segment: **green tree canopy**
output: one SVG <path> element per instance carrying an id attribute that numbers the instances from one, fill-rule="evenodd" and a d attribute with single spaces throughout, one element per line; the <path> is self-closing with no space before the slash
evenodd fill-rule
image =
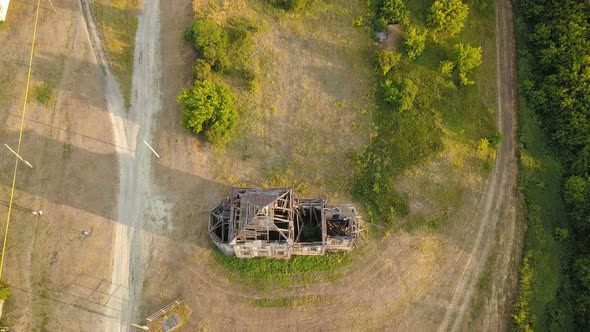
<path id="1" fill-rule="evenodd" d="M 384 50 L 379 50 L 374 53 L 372 57 L 372 61 L 379 71 L 384 75 L 385 75 L 394 67 L 400 62 L 401 56 L 390 51 Z"/>
<path id="2" fill-rule="evenodd" d="M 193 87 L 182 90 L 177 99 L 178 103 L 183 106 L 183 112 L 184 116 L 182 122 L 183 127 L 189 131 L 196 134 L 204 132 L 208 141 L 215 144 L 223 142 L 227 134 L 231 133 L 237 122 L 237 112 L 233 102 L 233 96 L 228 86 L 222 83 L 215 83 L 208 81 L 200 81 L 196 80 Z"/>
<path id="3" fill-rule="evenodd" d="M 411 26 L 403 33 L 403 42 L 402 49 L 407 55 L 410 59 L 414 59 L 421 55 L 424 50 L 426 42 L 426 38 L 427 30 L 421 30 L 415 27 Z"/>
<path id="4" fill-rule="evenodd" d="M 403 0 L 376 0 L 375 5 L 377 8 L 377 20 L 381 20 L 385 25 L 390 24 L 405 24 L 409 23 L 409 12 L 405 6 Z"/>
<path id="5" fill-rule="evenodd" d="M 448 36 L 452 36 L 460 32 L 464 26 L 464 22 L 468 15 L 469 11 L 469 7 L 460 0 L 435 0 L 431 8 L 431 12 L 428 18 L 428 25 L 432 30 L 435 40 L 441 37 Z"/>
<path id="6" fill-rule="evenodd" d="M 186 39 L 193 42 L 194 46 L 200 54 L 201 57 L 210 64 L 213 69 L 219 71 L 223 71 L 229 62 L 226 54 L 228 42 L 228 36 L 227 32 L 211 19 L 195 19 L 189 29 L 185 34 Z"/>
<path id="7" fill-rule="evenodd" d="M 397 109 L 401 111 L 406 111 L 412 109 L 415 98 L 418 91 L 418 87 L 408 78 L 397 78 L 393 80 L 385 80 L 382 86 L 384 90 L 384 100 L 388 103 L 393 106 Z"/>
<path id="8" fill-rule="evenodd" d="M 482 62 L 482 51 L 481 47 L 474 47 L 470 45 L 460 43 L 455 45 L 452 55 L 452 60 L 454 64 L 455 69 L 459 77 L 460 85 L 470 85 L 476 83 L 468 79 L 467 75 L 476 68 L 480 66 Z"/>

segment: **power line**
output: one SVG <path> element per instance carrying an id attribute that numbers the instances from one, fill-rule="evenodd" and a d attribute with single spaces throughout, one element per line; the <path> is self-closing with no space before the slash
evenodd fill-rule
<path id="1" fill-rule="evenodd" d="M 23 109 L 20 126 L 18 143 L 16 152 L 19 154 L 22 140 L 22 136 L 24 124 L 30 81 L 32 67 L 32 63 L 35 43 L 38 21 L 40 5 L 41 0 L 37 0 L 37 6 L 32 40 L 26 86 L 25 92 Z M 3 266 L 6 248 L 7 237 L 9 228 L 11 214 L 14 195 L 17 174 L 19 159 L 15 157 L 15 166 L 14 171 L 11 191 L 5 232 L 1 255 L 0 262 L 0 279 L 2 278 Z"/>

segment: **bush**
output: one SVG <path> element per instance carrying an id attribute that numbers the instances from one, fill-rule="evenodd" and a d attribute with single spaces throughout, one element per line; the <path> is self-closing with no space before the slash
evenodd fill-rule
<path id="1" fill-rule="evenodd" d="M 197 59 L 194 64 L 193 67 L 193 76 L 195 80 L 203 81 L 210 80 L 211 78 L 211 66 L 208 62 L 203 59 Z"/>
<path id="2" fill-rule="evenodd" d="M 404 111 L 412 109 L 413 107 L 414 100 L 418 91 L 418 87 L 408 78 L 400 79 L 402 78 L 397 78 L 394 80 L 386 80 L 382 85 L 384 92 L 384 100 L 388 103 L 393 106 L 400 111 Z"/>
<path id="3" fill-rule="evenodd" d="M 376 2 L 377 10 L 377 15 L 376 19 L 384 21 L 386 25 L 389 24 L 400 24 L 404 25 L 409 23 L 409 13 L 405 6 L 403 0 L 379 0 Z"/>
<path id="4" fill-rule="evenodd" d="M 6 300 L 10 294 L 11 292 L 9 285 L 3 281 L 0 280 L 0 300 Z"/>
<path id="5" fill-rule="evenodd" d="M 53 91 L 51 87 L 47 84 L 44 83 L 44 84 L 37 86 L 33 89 L 33 94 L 38 103 L 39 103 L 45 106 L 49 106 L 49 102 L 53 97 Z"/>
<path id="6" fill-rule="evenodd" d="M 216 71 L 223 71 L 227 66 L 229 62 L 227 56 L 228 35 L 227 32 L 211 19 L 197 19 L 193 21 L 191 26 L 185 34 L 185 38 L 193 43 L 202 58 Z"/>
<path id="7" fill-rule="evenodd" d="M 476 83 L 468 79 L 467 75 L 476 68 L 480 66 L 482 62 L 482 51 L 481 47 L 473 47 L 469 45 L 465 45 L 461 43 L 454 45 L 454 50 L 452 56 L 453 62 L 455 65 L 455 69 L 459 77 L 460 85 L 471 85 Z"/>
<path id="8" fill-rule="evenodd" d="M 439 37 L 446 36 L 452 36 L 460 32 L 464 26 L 464 22 L 468 15 L 469 11 L 469 7 L 460 0 L 435 0 L 431 8 L 431 12 L 428 18 L 428 26 L 432 29 L 434 38 L 436 41 Z"/>
<path id="9" fill-rule="evenodd" d="M 448 76 L 452 76 L 452 75 L 454 71 L 455 65 L 453 62 L 454 61 L 447 60 L 441 62 L 440 70 L 443 75 Z"/>
<path id="10" fill-rule="evenodd" d="M 427 30 L 420 30 L 414 27 L 409 27 L 403 35 L 403 40 L 402 49 L 407 55 L 410 59 L 414 59 L 421 55 L 425 47 Z"/>
<path id="11" fill-rule="evenodd" d="M 228 86 L 222 83 L 215 83 L 208 81 L 195 81 L 194 86 L 181 91 L 177 99 L 178 103 L 183 105 L 184 116 L 182 122 L 182 126 L 189 131 L 195 134 L 205 132 L 208 141 L 215 144 L 223 142 L 227 136 L 235 126 L 237 121 L 237 113 L 233 101 L 233 96 Z"/>
<path id="12" fill-rule="evenodd" d="M 400 62 L 401 56 L 392 52 L 385 50 L 381 50 L 375 52 L 372 57 L 372 61 L 376 68 L 385 75 L 394 67 Z"/>
<path id="13" fill-rule="evenodd" d="M 560 242 L 566 240 L 569 236 L 569 231 L 567 228 L 557 227 L 554 230 L 554 238 L 558 241 Z"/>
<path id="14" fill-rule="evenodd" d="M 270 3 L 276 7 L 289 11 L 300 11 L 307 8 L 312 4 L 314 0 L 269 0 Z"/>
<path id="15" fill-rule="evenodd" d="M 504 138 L 502 134 L 498 132 L 495 132 L 493 133 L 487 137 L 490 147 L 495 148 L 500 144 L 503 139 Z"/>
<path id="16" fill-rule="evenodd" d="M 377 18 L 373 23 L 373 29 L 376 31 L 385 31 L 387 28 L 388 23 L 387 22 L 385 19 L 381 18 Z"/>

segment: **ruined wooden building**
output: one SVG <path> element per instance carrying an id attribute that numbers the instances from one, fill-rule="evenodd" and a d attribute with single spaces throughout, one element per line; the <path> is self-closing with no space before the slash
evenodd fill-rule
<path id="1" fill-rule="evenodd" d="M 325 199 L 299 198 L 290 188 L 270 189 L 233 188 L 230 196 L 210 211 L 208 231 L 211 238 L 217 247 L 227 255 L 234 255 L 241 258 L 262 257 L 288 258 L 292 255 L 321 255 L 327 252 L 347 251 L 352 249 L 360 229 L 360 219 L 353 205 L 329 206 Z"/>

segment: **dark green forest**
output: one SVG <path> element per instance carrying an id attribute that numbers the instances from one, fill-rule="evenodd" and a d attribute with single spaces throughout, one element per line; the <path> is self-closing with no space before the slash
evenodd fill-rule
<path id="1" fill-rule="evenodd" d="M 520 292 L 513 318 L 516 329 L 562 330 L 567 329 L 590 330 L 590 26 L 590 2 L 583 0 L 516 0 L 514 4 L 518 42 L 519 87 L 521 116 L 521 166 L 537 149 L 539 139 L 535 139 L 533 126 L 540 126 L 548 140 L 547 153 L 559 161 L 554 174 L 558 174 L 560 196 L 565 204 L 563 224 L 553 220 L 553 241 L 560 244 L 553 247 L 537 243 L 528 234 L 521 273 Z M 535 223 L 539 220 L 560 218 L 561 213 L 549 209 L 559 210 L 561 203 L 557 202 L 542 205 L 532 192 L 537 189 L 527 190 L 527 178 L 523 180 L 521 175 L 521 186 L 525 195 L 526 217 L 530 233 L 539 229 Z M 542 269 L 555 272 L 557 277 L 547 283 L 558 281 L 557 290 L 551 294 L 541 286 Z M 544 267 L 539 263 L 546 257 L 557 254 L 538 248 L 560 248 L 559 259 L 551 261 L 552 266 Z M 543 182 L 541 174 L 535 183 L 535 187 L 547 188 L 547 182 Z M 535 175 L 523 169 L 524 176 Z"/>

